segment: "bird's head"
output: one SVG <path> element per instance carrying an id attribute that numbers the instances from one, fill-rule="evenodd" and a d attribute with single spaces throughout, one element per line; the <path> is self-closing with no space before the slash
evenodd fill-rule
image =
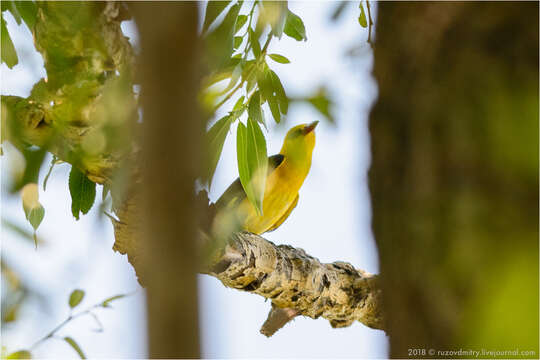
<path id="1" fill-rule="evenodd" d="M 290 129 L 287 134 L 280 152 L 284 156 L 291 161 L 307 162 L 310 166 L 311 162 L 311 157 L 315 143 L 315 134 L 314 130 L 318 123 L 318 120 L 311 123 L 298 125 Z"/>

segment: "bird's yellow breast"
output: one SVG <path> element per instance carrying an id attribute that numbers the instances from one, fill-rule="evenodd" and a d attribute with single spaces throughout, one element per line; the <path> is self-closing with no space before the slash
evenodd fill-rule
<path id="1" fill-rule="evenodd" d="M 258 215 L 255 209 L 246 197 L 239 206 L 240 212 L 244 214 L 245 218 L 243 225 L 244 230 L 257 234 L 261 234 L 269 230 L 287 211 L 294 201 L 307 174 L 309 167 L 304 171 L 299 172 L 299 168 L 291 166 L 292 164 L 285 159 L 268 177 L 266 185 L 263 203 L 263 215 Z"/>

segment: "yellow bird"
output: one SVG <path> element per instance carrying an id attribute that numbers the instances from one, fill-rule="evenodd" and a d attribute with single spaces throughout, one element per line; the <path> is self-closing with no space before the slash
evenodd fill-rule
<path id="1" fill-rule="evenodd" d="M 245 193 L 241 184 L 240 179 L 236 179 L 216 202 L 217 219 L 221 218 L 221 224 L 225 221 L 234 222 L 244 230 L 252 233 L 259 234 L 274 230 L 284 222 L 298 203 L 299 195 L 298 193 L 311 167 L 312 155 L 315 144 L 315 135 L 314 130 L 318 123 L 318 120 L 309 124 L 302 124 L 289 129 L 279 154 L 268 157 L 268 170 L 263 201 L 263 210 L 262 215 L 258 214 L 255 208 L 250 202 Z"/>

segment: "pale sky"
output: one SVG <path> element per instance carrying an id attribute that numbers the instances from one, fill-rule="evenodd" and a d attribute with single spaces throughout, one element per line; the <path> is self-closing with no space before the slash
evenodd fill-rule
<path id="1" fill-rule="evenodd" d="M 371 213 L 367 183 L 367 171 L 370 159 L 367 123 L 368 112 L 377 94 L 376 86 L 370 74 L 373 61 L 369 46 L 365 41 L 368 33 L 358 25 L 358 4 L 352 5 L 337 24 L 329 23 L 328 18 L 336 2 L 289 2 L 289 8 L 304 20 L 308 42 L 298 42 L 285 36 L 279 41 L 272 41 L 268 52 L 285 54 L 292 62 L 284 65 L 268 60 L 269 65 L 280 77 L 288 94 L 299 96 L 312 93 L 321 85 L 326 85 L 335 99 L 337 126 L 330 126 L 317 112 L 307 105 L 291 105 L 286 127 L 270 126 L 267 138 L 269 154 L 278 153 L 287 129 L 297 124 L 322 120 L 316 130 L 317 142 L 313 156 L 312 169 L 301 190 L 299 204 L 287 221 L 277 231 L 263 235 L 273 242 L 302 248 L 323 262 L 348 261 L 357 267 L 374 273 L 378 272 L 377 255 L 370 227 Z M 113 237 L 111 224 L 97 220 L 98 207 L 78 222 L 71 215 L 67 175 L 70 167 L 66 164 L 55 167 L 46 192 L 40 191 L 40 200 L 47 212 L 38 232 L 48 243 L 36 252 L 31 244 L 2 229 L 2 256 L 50 300 L 50 308 L 42 309 L 37 301 L 33 301 L 21 310 L 24 321 L 15 329 L 2 328 L 2 344 L 14 350 L 31 344 L 65 318 L 68 310 L 66 299 L 73 288 L 82 288 L 88 292 L 81 309 L 109 296 L 139 289 L 132 269 L 125 256 L 112 252 Z M 202 356 L 217 358 L 244 357 L 272 358 L 321 357 L 371 358 L 388 356 L 387 336 L 381 331 L 370 329 L 359 323 L 343 329 L 332 329 L 325 319 L 298 318 L 269 339 L 260 334 L 259 330 L 271 306 L 261 297 L 226 288 L 215 278 L 200 275 Z M 146 356 L 144 292 L 139 290 L 135 295 L 117 302 L 112 309 L 98 312 L 106 330 L 100 334 L 92 331 L 95 326 L 91 319 L 81 319 L 66 327 L 59 335 L 74 337 L 89 357 L 141 358 Z M 27 96 L 32 86 L 44 73 L 40 57 L 33 48 L 28 30 L 17 27 L 8 15 L 9 30 L 19 54 L 21 63 L 11 70 L 1 65 L 2 94 Z M 234 127 L 226 142 L 210 196 L 214 201 L 237 176 Z M 2 216 L 28 228 L 19 198 L 7 195 L 5 181 L 8 176 L 3 176 L 2 197 Z M 75 357 L 74 351 L 60 341 L 50 340 L 36 351 L 36 356 Z M 9 171 L 11 149 L 4 148 L 6 156 L 1 157 L 2 173 Z M 359 44 L 362 55 L 353 59 L 345 56 L 346 51 Z M 123 27 L 129 36 L 134 30 L 129 24 Z M 40 178 L 41 182 L 49 166 L 44 166 Z"/>

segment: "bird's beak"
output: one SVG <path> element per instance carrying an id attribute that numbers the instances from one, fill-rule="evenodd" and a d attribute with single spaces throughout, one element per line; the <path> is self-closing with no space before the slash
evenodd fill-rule
<path id="1" fill-rule="evenodd" d="M 319 122 L 320 121 L 315 121 L 309 124 L 303 129 L 304 135 L 306 135 L 315 129 L 315 128 Z"/>

